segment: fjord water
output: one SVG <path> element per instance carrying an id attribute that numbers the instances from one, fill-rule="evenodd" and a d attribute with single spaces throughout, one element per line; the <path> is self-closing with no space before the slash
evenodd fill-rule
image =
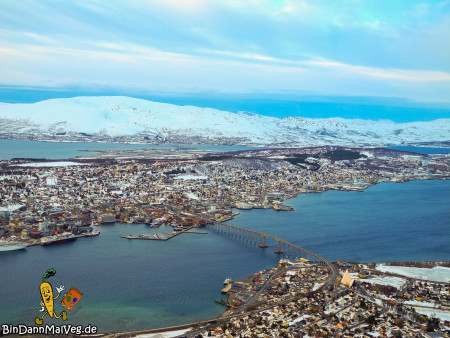
<path id="1" fill-rule="evenodd" d="M 14 158 L 63 159 L 73 158 L 79 156 L 87 156 L 99 154 L 96 150 L 102 151 L 113 150 L 153 149 L 164 149 L 187 148 L 216 152 L 235 151 L 241 150 L 258 149 L 253 147 L 239 146 L 201 145 L 164 145 L 142 144 L 103 143 L 83 142 L 45 142 L 17 140 L 0 140 L 0 160 L 9 160 Z"/>
<path id="2" fill-rule="evenodd" d="M 258 210 L 258 217 L 254 218 L 254 211 L 242 211 L 238 218 L 230 222 L 232 225 L 246 224 L 248 228 L 272 234 L 290 241 L 332 260 L 344 258 L 350 261 L 373 262 L 450 260 L 450 181 L 416 181 L 401 183 L 384 183 L 373 186 L 362 192 L 328 191 L 324 193 L 305 194 L 285 202 L 295 208 L 294 212 L 275 212 L 271 210 Z"/>
<path id="3" fill-rule="evenodd" d="M 45 142 L 17 140 L 0 140 L 0 160 L 9 160 L 14 158 L 63 159 L 73 158 L 79 156 L 89 156 L 99 154 L 94 151 L 146 149 L 161 149 L 190 148 L 215 152 L 220 152 L 259 149 L 254 147 L 240 146 L 210 145 L 163 145 L 141 144 L 102 143 L 82 142 Z M 388 147 L 391 149 L 409 151 L 426 154 L 445 153 L 450 153 L 450 148 L 434 148 L 412 147 L 402 147 Z"/>
<path id="4" fill-rule="evenodd" d="M 450 148 L 435 148 L 423 147 L 403 146 L 391 146 L 387 148 L 389 149 L 403 151 L 414 152 L 422 154 L 441 154 L 450 153 Z"/>
<path id="5" fill-rule="evenodd" d="M 122 239 L 120 235 L 167 232 L 170 228 L 151 229 L 144 225 L 126 224 L 114 224 L 100 227 L 101 235 L 93 238 L 80 238 L 73 242 L 49 247 L 30 247 L 26 251 L 0 252 L 0 323 L 33 323 L 36 316 L 41 316 L 39 286 L 43 272 L 52 267 L 58 272 L 49 279 L 54 288 L 62 284 L 68 289 L 73 286 L 83 293 L 83 299 L 68 316 L 67 324 L 96 324 L 101 332 L 119 331 L 175 325 L 213 317 L 225 309 L 213 301 L 221 297 L 220 290 L 226 277 L 236 279 L 275 265 L 280 257 L 273 254 L 275 243 L 264 249 L 210 230 L 208 234 L 183 234 L 166 242 Z M 352 261 L 369 262 L 435 260 L 448 260 L 450 256 L 450 181 L 416 181 L 404 183 L 382 183 L 362 192 L 329 191 L 321 194 L 305 194 L 285 202 L 295 208 L 295 212 L 278 212 L 271 210 L 257 210 L 245 211 L 228 223 L 276 235 L 332 260 L 343 258 Z M 49 319 L 47 315 L 43 322 L 61 324 L 61 320 Z M 56 311 L 63 310 L 57 302 Z"/>

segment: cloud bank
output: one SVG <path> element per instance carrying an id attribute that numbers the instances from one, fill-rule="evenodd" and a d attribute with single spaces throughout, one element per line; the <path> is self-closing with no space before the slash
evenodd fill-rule
<path id="1" fill-rule="evenodd" d="M 450 10 L 450 1 L 392 1 L 346 0 L 336 1 L 314 0 L 150 0 L 112 1 L 3 0 L 0 9 L 0 85 L 57 88 L 67 86 L 112 86 L 156 93 L 271 93 L 302 92 L 324 95 L 387 96 L 430 102 L 450 102 L 450 47 Z"/>

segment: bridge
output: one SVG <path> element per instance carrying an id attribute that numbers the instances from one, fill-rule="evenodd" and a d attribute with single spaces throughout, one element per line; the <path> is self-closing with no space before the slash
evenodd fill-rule
<path id="1" fill-rule="evenodd" d="M 310 296 L 333 284 L 336 279 L 337 274 L 337 270 L 327 259 L 308 250 L 300 247 L 275 236 L 248 229 L 243 228 L 224 223 L 215 222 L 215 223 L 206 225 L 212 229 L 228 235 L 237 237 L 256 244 L 261 248 L 268 248 L 267 240 L 276 240 L 278 249 L 274 250 L 274 254 L 284 254 L 288 257 L 299 258 L 304 258 L 316 265 L 323 266 L 327 268 L 329 272 L 329 276 L 325 283 L 317 289 L 301 295 L 301 297 Z M 235 311 L 227 315 L 214 318 L 207 320 L 164 328 L 134 331 L 119 333 L 112 333 L 102 334 L 99 336 L 108 338 L 127 337 L 134 337 L 140 334 L 152 334 L 202 327 L 201 329 L 195 330 L 186 334 L 187 336 L 191 337 L 198 333 L 207 329 L 207 325 L 217 326 L 219 324 L 233 318 L 239 318 L 268 309 L 274 308 L 272 304 L 266 308 L 252 310 L 248 310 L 249 307 L 263 291 L 265 288 L 261 287 L 256 294 L 251 297 L 245 304 Z M 274 278 L 288 270 L 289 269 L 283 269 L 274 274 L 268 281 L 267 284 Z M 278 303 L 277 305 L 286 304 L 297 298 L 295 297 L 290 297 Z"/>
<path id="2" fill-rule="evenodd" d="M 331 262 L 319 255 L 301 247 L 275 236 L 244 228 L 239 227 L 224 223 L 216 222 L 207 226 L 221 233 L 240 238 L 246 241 L 256 244 L 261 248 L 268 248 L 267 240 L 269 239 L 277 242 L 277 249 L 273 251 L 276 254 L 285 254 L 286 257 L 291 257 L 297 259 L 303 258 L 316 265 L 327 267 L 332 276 L 332 281 L 334 281 L 336 277 L 336 272 Z"/>

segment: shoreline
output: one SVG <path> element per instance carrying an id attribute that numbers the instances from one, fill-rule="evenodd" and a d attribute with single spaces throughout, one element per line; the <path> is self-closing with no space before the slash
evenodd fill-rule
<path id="1" fill-rule="evenodd" d="M 233 317 L 232 312 L 233 308 L 229 308 L 217 317 L 186 324 L 160 328 L 128 331 L 120 331 L 113 333 L 109 332 L 101 335 L 104 337 L 130 337 L 134 336 L 139 337 L 160 337 L 158 336 L 149 336 L 149 334 L 170 334 L 162 337 L 170 337 L 181 336 L 185 334 L 189 334 L 190 330 L 194 330 L 200 326 L 209 324 L 222 322 L 226 318 L 227 320 Z M 388 265 L 389 263 L 377 263 L 374 269 L 369 269 L 375 273 L 375 276 L 380 275 L 388 278 L 391 276 L 408 280 L 426 281 L 426 282 L 446 285 L 450 285 L 450 282 L 439 281 L 418 279 L 404 274 L 394 273 L 380 270 L 379 267 L 388 266 L 402 266 L 400 265 Z M 416 262 L 395 262 L 395 264 L 411 263 L 412 264 L 425 264 L 430 263 L 434 266 L 429 268 L 431 269 L 437 267 L 445 267 L 438 264 L 444 264 L 448 271 L 450 278 L 450 261 L 438 261 L 434 262 L 430 261 L 418 261 Z M 232 283 L 243 283 L 250 278 L 260 275 L 271 270 L 270 268 L 262 271 L 255 272 Z M 361 265 L 365 269 L 369 268 L 367 263 L 354 262 L 350 262 L 351 265 Z M 415 304 L 415 307 L 429 309 L 429 306 L 423 306 Z M 238 318 L 249 315 L 246 313 L 238 315 L 234 315 Z M 340 266 L 339 262 L 333 262 L 333 265 Z M 176 335 L 171 335 L 171 333 L 176 333 Z M 450 317 L 450 308 L 448 311 Z M 250 312 L 255 314 L 256 311 Z M 360 281 L 364 281 L 365 277 Z M 420 269 L 427 269 L 425 268 L 417 268 Z"/>
<path id="2" fill-rule="evenodd" d="M 281 200 L 286 201 L 293 198 L 299 197 L 300 193 L 324 192 L 330 190 L 349 190 L 347 189 L 327 189 L 320 185 L 319 189 L 315 190 L 306 190 L 303 192 L 302 191 L 294 193 L 295 190 L 297 190 L 297 186 L 296 188 L 289 187 L 289 190 L 285 191 L 283 191 L 285 194 Z M 414 181 L 431 180 L 427 177 L 421 177 L 417 178 L 404 180 L 407 181 Z M 379 183 L 387 182 L 391 183 L 393 181 L 384 181 L 373 184 L 368 184 L 363 187 L 367 188 L 373 185 L 375 185 Z M 246 201 L 246 198 L 242 198 L 242 201 Z M 302 187 L 300 184 L 298 187 Z M 266 230 L 266 231 L 270 233 L 271 232 Z M 279 237 L 283 237 L 282 235 Z M 136 166 L 138 166 L 137 163 Z M 273 194 L 276 195 L 276 193 Z M 129 223 L 131 222 L 126 222 Z"/>
<path id="3" fill-rule="evenodd" d="M 262 148 L 272 149 L 277 148 L 300 148 L 317 146 L 317 144 L 307 145 L 309 144 L 294 144 L 286 146 L 285 145 L 281 146 L 276 144 L 238 143 L 240 142 L 231 144 L 227 143 L 207 143 L 203 144 L 181 143 L 173 143 L 169 142 L 165 143 L 155 142 L 129 141 L 125 141 L 103 140 L 99 139 L 93 140 L 72 140 L 40 139 L 14 138 L 5 138 L 0 135 L 0 140 L 15 141 L 28 141 L 33 142 L 56 143 L 93 143 L 106 144 L 108 143 L 113 144 L 136 145 L 148 145 L 169 146 L 180 147 L 192 145 L 224 146 L 237 147 Z M 383 144 L 381 147 L 407 147 L 424 148 L 445 149 L 450 149 L 449 147 L 444 147 L 441 140 L 432 144 L 411 143 L 407 144 Z M 367 145 L 366 143 L 359 145 L 353 143 L 349 144 L 339 144 L 339 146 L 356 148 L 354 147 L 380 147 L 379 145 Z M 326 146 L 331 144 L 323 144 L 319 146 Z M 408 151 L 406 150 L 398 150 L 401 151 Z"/>

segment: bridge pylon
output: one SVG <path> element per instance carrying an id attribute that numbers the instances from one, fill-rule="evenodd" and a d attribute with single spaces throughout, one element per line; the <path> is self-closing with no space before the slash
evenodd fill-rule
<path id="1" fill-rule="evenodd" d="M 263 242 L 258 245 L 260 248 L 266 248 L 269 246 L 267 245 L 265 240 L 266 236 L 263 235 L 262 238 L 263 238 Z"/>
<path id="2" fill-rule="evenodd" d="M 276 241 L 278 242 L 278 247 L 275 251 L 274 249 L 274 253 L 279 254 L 285 253 L 283 252 L 285 251 L 280 248 L 280 241 Z"/>

